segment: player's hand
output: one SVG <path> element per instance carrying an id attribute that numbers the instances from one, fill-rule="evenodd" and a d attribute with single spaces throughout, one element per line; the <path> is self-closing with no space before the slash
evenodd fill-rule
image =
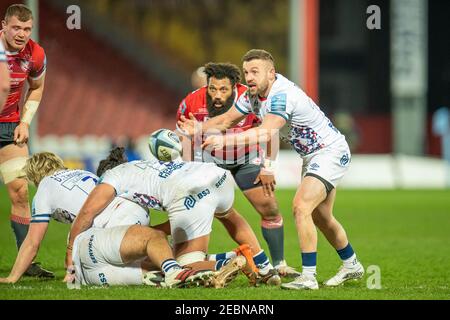
<path id="1" fill-rule="evenodd" d="M 189 119 L 187 118 L 183 115 L 181 115 L 180 119 L 177 123 L 179 128 L 183 134 L 190 136 L 193 136 L 201 132 L 201 124 L 197 121 L 192 113 L 189 113 Z"/>
<path id="2" fill-rule="evenodd" d="M 74 274 L 70 274 L 66 273 L 65 278 L 64 276 L 63 282 L 72 284 L 75 283 L 75 276 Z"/>
<path id="3" fill-rule="evenodd" d="M 14 133 L 14 142 L 18 145 L 24 144 L 28 142 L 29 134 L 29 127 L 27 123 L 21 122 L 20 122 L 18 126 L 15 128 Z"/>
<path id="4" fill-rule="evenodd" d="M 263 167 L 254 182 L 254 184 L 258 184 L 260 182 L 262 183 L 264 195 L 268 197 L 274 197 L 275 186 L 276 184 L 275 176 L 273 171 L 267 170 Z"/>
<path id="5" fill-rule="evenodd" d="M 225 140 L 223 136 L 221 135 L 215 135 L 213 136 L 208 136 L 204 141 L 201 146 L 202 149 L 209 149 L 213 150 L 218 149 L 222 149 L 225 145 Z"/>
<path id="6" fill-rule="evenodd" d="M 66 274 L 63 280 L 63 282 L 68 283 L 74 283 L 75 281 L 75 269 L 73 265 L 69 265 L 66 270 Z"/>
<path id="7" fill-rule="evenodd" d="M 16 282 L 8 278 L 0 278 L 0 283 L 12 284 Z"/>

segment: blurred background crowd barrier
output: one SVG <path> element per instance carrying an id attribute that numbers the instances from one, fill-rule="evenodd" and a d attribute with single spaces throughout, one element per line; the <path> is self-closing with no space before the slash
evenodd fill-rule
<path id="1" fill-rule="evenodd" d="M 275 56 L 277 70 L 299 84 L 320 106 L 347 138 L 353 153 L 351 170 L 342 183 L 342 187 L 387 188 L 450 187 L 450 158 L 445 156 L 450 147 L 444 147 L 450 131 L 441 111 L 437 128 L 435 112 L 450 105 L 450 43 L 448 39 L 448 17 L 450 13 L 450 1 L 442 0 L 225 0 L 94 0 L 24 0 L 35 12 L 36 31 L 33 36 L 46 50 L 48 65 L 44 97 L 33 125 L 31 144 L 31 152 L 52 151 L 62 156 L 70 167 L 84 168 L 94 171 L 98 162 L 115 144 L 127 147 L 130 159 L 150 157 L 146 141 L 149 134 L 159 128 L 175 129 L 176 110 L 183 97 L 204 83 L 198 68 L 210 61 L 231 62 L 241 67 L 241 56 L 251 48 L 264 48 Z M 301 162 L 298 156 L 284 149 L 279 158 L 279 167 L 290 168 L 278 172 L 279 187 L 292 187 L 298 183 Z M 71 4 L 80 7 L 81 28 L 69 30 L 65 24 L 71 13 L 66 10 Z M 19 1 L 1 0 L 0 12 L 4 13 L 8 5 Z M 369 22 L 378 17 L 378 28 L 371 28 Z"/>

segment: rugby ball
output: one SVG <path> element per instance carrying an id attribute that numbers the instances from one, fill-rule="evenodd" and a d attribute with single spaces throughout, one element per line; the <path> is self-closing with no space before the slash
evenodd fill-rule
<path id="1" fill-rule="evenodd" d="M 159 160 L 167 162 L 172 161 L 178 158 L 182 155 L 182 146 L 181 142 L 179 138 L 173 131 L 166 129 L 159 129 L 151 134 L 148 141 L 149 148 L 152 155 Z"/>

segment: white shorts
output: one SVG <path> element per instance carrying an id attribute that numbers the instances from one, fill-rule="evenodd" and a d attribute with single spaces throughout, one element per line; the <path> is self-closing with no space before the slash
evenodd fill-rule
<path id="1" fill-rule="evenodd" d="M 73 248 L 73 260 L 76 271 L 76 277 L 80 280 L 82 284 L 91 285 L 142 285 L 142 271 L 139 260 L 130 264 L 124 264 L 120 255 L 120 247 L 125 234 L 130 226 L 126 225 L 103 229 L 99 228 L 92 228 L 82 233 L 76 237 Z"/>
<path id="2" fill-rule="evenodd" d="M 225 213 L 232 207 L 234 199 L 234 182 L 231 173 L 227 170 L 222 169 L 213 164 L 209 166 L 205 166 L 203 171 L 187 172 L 182 181 L 178 181 L 178 190 L 177 195 L 174 200 L 167 208 L 171 229 L 171 236 L 175 244 L 181 243 L 207 235 L 211 232 L 213 219 L 215 214 L 219 215 Z"/>
<path id="3" fill-rule="evenodd" d="M 124 198 L 116 197 L 94 220 L 93 226 L 99 228 L 109 228 L 117 226 L 126 225 L 132 225 L 137 224 L 145 226 L 149 226 L 150 220 L 148 210 L 133 202 Z"/>
<path id="4" fill-rule="evenodd" d="M 325 148 L 303 158 L 302 177 L 309 175 L 319 177 L 329 183 L 332 187 L 336 187 L 338 183 L 342 178 L 348 169 L 351 161 L 351 154 L 347 143 L 345 141 L 335 146 L 333 145 Z"/>

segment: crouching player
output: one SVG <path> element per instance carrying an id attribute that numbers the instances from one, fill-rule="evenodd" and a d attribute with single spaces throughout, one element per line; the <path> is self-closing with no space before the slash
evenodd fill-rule
<path id="1" fill-rule="evenodd" d="M 20 249 L 14 265 L 8 278 L 0 278 L 1 283 L 14 283 L 18 281 L 27 269 L 38 252 L 41 243 L 46 233 L 51 218 L 62 223 L 72 223 L 88 195 L 94 188 L 98 180 L 97 176 L 89 172 L 81 170 L 68 170 L 61 159 L 52 153 L 46 152 L 36 154 L 27 160 L 24 170 L 29 181 L 33 182 L 38 188 L 33 201 L 31 227 Z M 122 198 L 116 198 L 110 204 L 94 221 L 94 226 L 98 228 L 107 228 L 122 225 L 142 224 L 147 226 L 149 222 L 148 211 L 132 202 Z M 145 236 L 157 238 L 159 232 L 155 230 L 145 230 Z M 154 248 L 164 250 L 163 245 L 155 244 Z M 183 272 L 183 275 L 188 275 L 185 279 L 190 281 L 193 277 Z M 176 279 L 172 279 L 172 282 L 181 283 Z M 145 261 L 141 261 L 143 265 L 145 270 Z M 183 271 L 179 268 L 179 274 Z"/>
<path id="2" fill-rule="evenodd" d="M 257 254 L 244 262 L 241 256 L 233 259 L 222 259 L 218 261 L 206 261 L 206 257 L 213 218 L 216 215 L 233 223 L 237 217 L 230 211 L 234 198 L 234 188 L 230 173 L 212 164 L 191 162 L 162 162 L 154 161 L 136 161 L 124 163 L 126 161 L 110 161 L 101 165 L 106 172 L 102 176 L 99 183 L 89 196 L 72 226 L 70 234 L 67 255 L 67 264 L 72 266 L 72 261 L 79 267 L 80 275 L 87 284 L 94 280 L 86 275 L 86 271 L 98 274 L 94 279 L 115 277 L 114 273 L 102 269 L 104 264 L 123 266 L 126 261 L 121 262 L 123 248 L 129 247 L 126 239 L 128 231 L 124 228 L 100 237 L 97 233 L 105 234 L 107 232 L 90 228 L 94 220 L 116 196 L 130 200 L 144 207 L 168 212 L 171 233 L 174 244 L 173 252 L 180 264 L 196 270 L 211 270 L 222 269 L 216 275 L 214 286 L 219 287 L 224 286 L 231 276 L 236 274 L 236 269 L 243 268 L 254 263 L 258 264 L 263 271 L 272 270 L 273 268 L 250 227 L 244 220 L 246 227 L 240 230 L 236 229 L 232 236 L 239 244 L 250 243 Z M 145 251 L 146 246 L 141 243 L 139 248 L 131 249 L 133 259 L 138 259 Z M 280 277 L 275 274 L 273 283 L 280 284 Z M 162 269 L 172 266 L 163 264 Z M 135 240 L 130 243 L 130 247 L 134 245 Z M 221 269 L 225 265 L 231 267 Z M 113 252 L 108 248 L 115 248 Z"/>

